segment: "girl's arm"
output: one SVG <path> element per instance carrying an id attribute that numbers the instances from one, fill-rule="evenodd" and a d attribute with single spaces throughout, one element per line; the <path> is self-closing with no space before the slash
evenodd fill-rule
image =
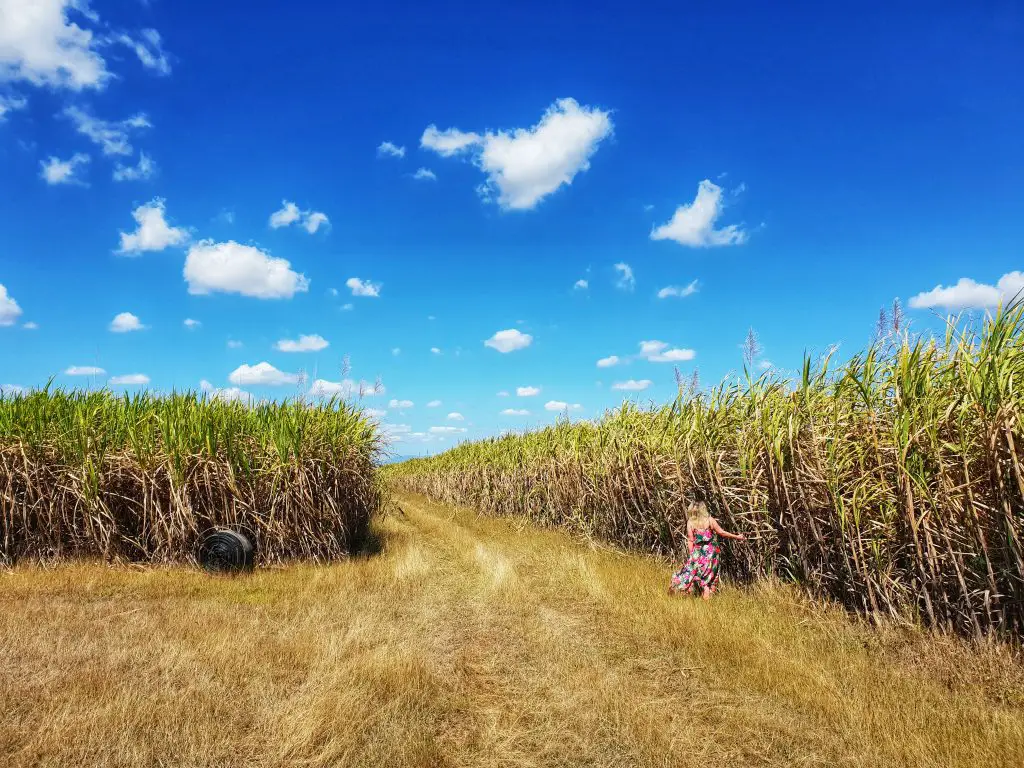
<path id="1" fill-rule="evenodd" d="M 694 533 L 691 526 L 689 522 L 687 524 L 687 532 L 688 554 L 693 552 L 695 544 L 695 538 Z"/>
<path id="2" fill-rule="evenodd" d="M 711 528 L 720 536 L 729 539 L 741 541 L 745 541 L 746 539 L 745 535 L 741 534 L 735 534 L 725 531 L 718 523 L 716 519 L 712 517 L 711 520 Z"/>

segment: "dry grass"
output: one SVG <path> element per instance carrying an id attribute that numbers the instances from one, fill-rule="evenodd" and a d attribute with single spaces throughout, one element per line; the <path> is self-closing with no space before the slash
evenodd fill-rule
<path id="1" fill-rule="evenodd" d="M 964 644 L 913 632 L 897 635 L 870 631 L 839 613 L 812 611 L 789 590 L 766 586 L 748 594 L 729 589 L 709 605 L 665 596 L 666 565 L 579 542 L 557 531 L 539 531 L 402 496 L 402 509 L 381 522 L 382 553 L 328 566 L 300 565 L 230 581 L 182 569 L 113 569 L 95 565 L 16 570 L 0 576 L 0 765 L 193 766 L 707 766 L 1012 766 L 1024 752 L 1024 674 L 996 645 L 967 652 Z"/>

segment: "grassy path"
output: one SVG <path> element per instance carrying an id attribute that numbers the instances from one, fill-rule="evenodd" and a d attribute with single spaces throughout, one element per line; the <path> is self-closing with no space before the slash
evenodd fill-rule
<path id="1" fill-rule="evenodd" d="M 1004 678 L 972 683 L 972 657 L 956 656 L 956 645 L 910 637 L 905 644 L 865 631 L 841 617 L 810 612 L 777 589 L 750 595 L 728 590 L 710 604 L 665 597 L 666 569 L 651 561 L 580 544 L 556 532 L 535 531 L 400 495 L 403 514 L 390 514 L 380 525 L 382 552 L 329 567 L 292 567 L 228 581 L 181 569 L 135 571 L 82 565 L 52 570 L 22 569 L 0 578 L 0 765 L 373 766 L 1012 766 L 1024 752 L 1024 704 Z M 985 655 L 978 676 L 990 676 L 997 667 Z"/>

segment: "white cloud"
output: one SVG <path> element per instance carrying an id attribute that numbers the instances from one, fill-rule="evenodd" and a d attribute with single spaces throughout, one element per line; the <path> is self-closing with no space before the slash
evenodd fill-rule
<path id="1" fill-rule="evenodd" d="M 1024 272 L 1014 271 L 1003 275 L 994 286 L 976 282 L 969 278 L 962 278 L 953 286 L 945 287 L 940 285 L 929 291 L 920 293 L 909 300 L 909 306 L 916 309 L 933 308 L 941 308 L 951 311 L 967 309 L 994 309 L 1001 303 L 1006 304 L 1020 295 L 1024 297 Z"/>
<path id="2" fill-rule="evenodd" d="M 132 49 L 146 68 L 155 70 L 159 75 L 168 75 L 171 71 L 168 55 L 163 51 L 161 37 L 156 29 L 143 29 L 140 33 L 142 39 L 136 39 L 126 34 L 122 34 L 116 39 L 122 44 Z"/>
<path id="3" fill-rule="evenodd" d="M 670 221 L 653 229 L 650 235 L 651 240 L 671 240 L 685 246 L 694 247 L 706 247 L 744 244 L 748 238 L 747 233 L 738 225 L 730 225 L 721 229 L 715 229 L 715 224 L 723 211 L 722 188 L 706 179 L 699 183 L 697 195 L 692 203 L 679 206 Z"/>
<path id="4" fill-rule="evenodd" d="M 151 178 L 154 174 L 156 170 L 156 166 L 151 157 L 144 152 L 140 152 L 139 162 L 136 166 L 126 166 L 118 162 L 112 175 L 113 181 L 127 181 L 146 180 Z"/>
<path id="5" fill-rule="evenodd" d="M 687 297 L 697 292 L 698 288 L 698 281 L 695 279 L 685 286 L 668 286 L 659 290 L 657 296 L 660 300 L 671 297 Z"/>
<path id="6" fill-rule="evenodd" d="M 665 342 L 654 340 L 649 341 L 641 341 L 639 356 L 651 362 L 680 362 L 692 360 L 695 356 L 695 350 L 679 348 L 674 348 L 668 349 L 669 345 Z"/>
<path id="7" fill-rule="evenodd" d="M 598 360 L 596 365 L 600 368 L 604 368 L 614 366 L 620 363 L 621 361 L 619 357 L 615 355 L 612 355 Z"/>
<path id="8" fill-rule="evenodd" d="M 586 290 L 589 286 L 588 280 L 584 279 L 578 279 L 574 285 L 574 289 L 579 290 Z"/>
<path id="9" fill-rule="evenodd" d="M 39 328 L 38 324 L 32 321 L 30 321 L 23 324 L 23 329 L 28 330 L 36 330 Z"/>
<path id="10" fill-rule="evenodd" d="M 109 326 L 109 331 L 120 333 L 145 330 L 146 326 L 142 325 L 138 317 L 129 312 L 121 312 L 114 317 Z"/>
<path id="11" fill-rule="evenodd" d="M 83 153 L 77 153 L 64 162 L 57 157 L 51 156 L 45 161 L 40 162 L 41 171 L 40 175 L 49 185 L 82 183 L 75 175 L 78 168 L 87 164 L 90 160 L 89 156 Z"/>
<path id="12" fill-rule="evenodd" d="M 202 295 L 215 292 L 236 293 L 247 296 L 264 299 L 292 298 L 296 293 L 308 291 L 309 282 L 305 276 L 292 270 L 289 261 L 275 257 L 257 248 L 232 241 L 216 243 L 210 239 L 193 245 L 188 252 L 184 269 L 184 276 L 188 284 L 189 293 Z"/>
<path id="13" fill-rule="evenodd" d="M 635 380 L 631 379 L 626 381 L 613 383 L 612 390 L 633 391 L 640 391 L 645 390 L 652 384 L 651 380 Z"/>
<path id="14" fill-rule="evenodd" d="M 430 125 L 425 130 L 421 138 L 420 146 L 433 151 L 445 157 L 450 157 L 480 143 L 482 139 L 477 133 L 466 133 L 453 128 L 440 131 L 434 125 Z"/>
<path id="15" fill-rule="evenodd" d="M 353 304 L 349 303 L 348 303 L 341 305 L 341 310 L 346 311 L 350 311 L 354 309 Z"/>
<path id="16" fill-rule="evenodd" d="M 121 242 L 119 252 L 123 254 L 136 254 L 146 251 L 160 251 L 170 246 L 182 245 L 190 238 L 185 228 L 171 227 L 165 219 L 165 202 L 158 197 L 149 203 L 136 208 L 132 215 L 138 225 L 136 231 L 132 233 L 120 232 Z"/>
<path id="17" fill-rule="evenodd" d="M 449 434 L 464 433 L 468 430 L 464 428 L 448 426 L 433 426 L 429 428 L 429 433 L 440 434 Z"/>
<path id="18" fill-rule="evenodd" d="M 102 368 L 94 366 L 70 366 L 63 372 L 67 375 L 72 376 L 101 376 L 106 374 L 106 371 Z"/>
<path id="19" fill-rule="evenodd" d="M 485 346 L 490 347 L 502 353 L 507 353 L 526 348 L 532 343 L 533 337 L 528 334 L 524 334 L 515 329 L 508 329 L 497 332 L 489 339 L 484 342 Z"/>
<path id="20" fill-rule="evenodd" d="M 77 91 L 86 88 L 101 88 L 111 75 L 98 51 L 103 41 L 79 24 L 84 18 L 69 19 L 71 12 L 96 21 L 85 3 L 74 0 L 0 0 L 0 80 L 24 80 L 38 86 L 62 87 Z"/>
<path id="21" fill-rule="evenodd" d="M 447 157 L 473 148 L 475 163 L 488 177 L 479 190 L 486 201 L 495 198 L 503 209 L 525 210 L 534 208 L 540 201 L 563 185 L 571 184 L 576 174 L 589 169 L 589 161 L 601 141 L 612 133 L 610 113 L 599 109 L 580 105 L 573 98 L 563 98 L 550 105 L 537 124 L 531 127 L 491 132 L 481 135 L 451 129 L 441 132 L 432 125 L 427 128 L 421 139 L 421 145 Z"/>
<path id="22" fill-rule="evenodd" d="M 208 395 L 212 399 L 216 399 L 228 402 L 241 402 L 247 404 L 251 404 L 254 400 L 253 395 L 237 387 L 223 388 L 216 388 L 208 380 L 202 380 L 200 384 L 200 389 Z"/>
<path id="23" fill-rule="evenodd" d="M 299 220 L 302 214 L 295 203 L 284 200 L 283 207 L 270 215 L 269 222 L 270 227 L 275 229 L 289 225 Z"/>
<path id="24" fill-rule="evenodd" d="M 509 408 L 501 411 L 501 415 L 514 416 L 526 416 L 531 415 L 529 411 L 525 409 L 515 409 Z"/>
<path id="25" fill-rule="evenodd" d="M 517 387 L 516 392 L 517 396 L 524 397 L 536 396 L 541 392 L 541 388 L 530 386 L 525 386 L 523 387 Z"/>
<path id="26" fill-rule="evenodd" d="M 5 286 L 0 283 L 0 326 L 11 326 L 15 324 L 23 312 L 18 303 L 9 295 Z"/>
<path id="27" fill-rule="evenodd" d="M 436 174 L 431 170 L 421 166 L 413 175 L 414 180 L 436 180 L 437 178 Z"/>
<path id="28" fill-rule="evenodd" d="M 378 157 L 395 157 L 400 158 L 404 157 L 406 151 L 404 146 L 398 146 L 389 141 L 383 141 L 377 148 L 377 153 Z"/>
<path id="29" fill-rule="evenodd" d="M 241 365 L 229 375 L 229 381 L 233 384 L 240 386 L 248 386 L 259 385 L 278 386 L 299 383 L 301 377 L 297 374 L 284 373 L 265 361 L 252 366 L 245 364 Z"/>
<path id="30" fill-rule="evenodd" d="M 292 353 L 321 351 L 329 346 L 329 342 L 321 336 L 315 335 L 302 335 L 296 340 L 283 339 L 276 342 L 275 347 L 278 351 Z"/>
<path id="31" fill-rule="evenodd" d="M 138 373 L 112 377 L 108 382 L 112 385 L 133 385 L 142 386 L 150 384 L 150 378 L 144 374 L 139 374 Z"/>
<path id="32" fill-rule="evenodd" d="M 364 281 L 357 277 L 351 277 L 345 282 L 346 286 L 350 289 L 353 296 L 362 297 L 379 297 L 382 284 L 378 283 L 373 283 L 368 280 Z"/>
<path id="33" fill-rule="evenodd" d="M 460 413 L 456 412 L 452 412 L 447 415 L 448 420 L 460 421 L 464 421 L 464 416 Z"/>
<path id="34" fill-rule="evenodd" d="M 138 130 L 153 127 L 144 113 L 139 113 L 130 118 L 120 121 L 106 121 L 96 117 L 75 106 L 66 107 L 63 114 L 72 120 L 78 132 L 85 136 L 102 148 L 103 153 L 108 156 L 119 155 L 126 156 L 132 154 L 133 148 L 129 140 L 130 132 Z"/>
<path id="35" fill-rule="evenodd" d="M 442 350 L 440 348 L 436 347 L 431 347 L 430 351 L 434 354 L 438 355 L 442 354 Z"/>
<path id="36" fill-rule="evenodd" d="M 362 410 L 363 415 L 369 418 L 373 419 L 382 418 L 386 416 L 388 412 L 387 410 L 368 408 Z"/>
<path id="37" fill-rule="evenodd" d="M 5 121 L 7 113 L 23 109 L 27 106 L 27 100 L 23 98 L 0 95 L 0 123 Z"/>
<path id="38" fill-rule="evenodd" d="M 497 394 L 498 397 L 507 397 L 509 396 L 509 392 L 505 391 L 499 391 Z"/>
<path id="39" fill-rule="evenodd" d="M 545 403 L 545 409 L 549 411 L 563 412 L 569 410 L 579 410 L 582 406 L 579 404 L 571 404 L 561 401 L 552 400 Z"/>
<path id="40" fill-rule="evenodd" d="M 309 234 L 315 234 L 321 225 L 330 226 L 329 218 L 322 212 L 310 212 L 304 217 L 303 226 Z"/>
<path id="41" fill-rule="evenodd" d="M 190 318 L 186 318 L 183 323 L 185 327 L 191 330 L 197 329 L 201 326 L 201 322 L 197 320 Z"/>
<path id="42" fill-rule="evenodd" d="M 415 404 L 409 400 L 404 400 L 392 399 L 389 403 L 389 408 L 398 409 L 405 409 L 412 408 Z"/>
<path id="43" fill-rule="evenodd" d="M 227 340 L 227 347 L 230 349 L 238 349 L 243 347 L 243 342 L 236 340 Z"/>
<path id="44" fill-rule="evenodd" d="M 393 356 L 399 356 L 401 352 L 401 348 L 396 347 L 391 350 Z"/>
<path id="45" fill-rule="evenodd" d="M 301 211 L 295 203 L 283 199 L 281 209 L 272 213 L 269 219 L 270 228 L 276 229 L 290 225 L 298 222 L 310 234 L 316 233 L 321 225 L 330 226 L 329 218 L 323 212 Z"/>
<path id="46" fill-rule="evenodd" d="M 630 265 L 625 263 L 616 263 L 613 268 L 619 273 L 619 277 L 616 283 L 616 287 L 622 290 L 630 291 L 634 290 L 636 282 L 634 274 Z"/>
<path id="47" fill-rule="evenodd" d="M 12 384 L 4 384 L 0 386 L 0 395 L 4 395 L 8 396 L 25 394 L 27 391 L 24 387 Z"/>
<path id="48" fill-rule="evenodd" d="M 386 390 L 382 384 L 375 384 L 364 380 L 358 381 L 350 379 L 344 379 L 339 382 L 318 379 L 313 383 L 309 393 L 315 397 L 341 397 L 345 398 L 353 396 L 364 397 L 382 395 Z"/>
<path id="49" fill-rule="evenodd" d="M 438 407 L 442 405 L 442 401 L 440 400 L 433 400 L 429 402 L 428 401 L 427 406 L 429 408 Z"/>

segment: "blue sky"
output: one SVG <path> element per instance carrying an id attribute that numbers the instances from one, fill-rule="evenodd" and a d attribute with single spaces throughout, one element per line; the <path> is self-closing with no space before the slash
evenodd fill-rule
<path id="1" fill-rule="evenodd" d="M 273 8 L 241 2 L 0 0 L 0 387 L 107 386 L 116 389 L 205 389 L 221 397 L 363 394 L 405 455 L 439 450 L 459 440 L 552 422 L 567 407 L 572 418 L 592 418 L 625 398 L 662 403 L 675 393 L 674 367 L 711 385 L 742 366 L 740 343 L 752 326 L 764 347 L 759 367 L 797 368 L 805 350 L 855 351 L 870 341 L 879 308 L 899 297 L 916 329 L 936 328 L 947 311 L 985 311 L 1024 285 L 1024 88 L 1024 11 L 1018 3 L 861 4 L 847 12 L 823 3 L 678 3 L 596 11 L 593 3 L 438 3 L 417 7 L 309 2 Z"/>

